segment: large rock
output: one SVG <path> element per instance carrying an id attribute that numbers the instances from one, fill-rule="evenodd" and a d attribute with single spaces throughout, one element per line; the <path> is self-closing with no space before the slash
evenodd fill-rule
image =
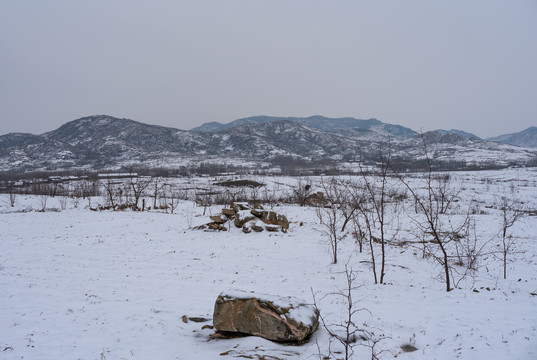
<path id="1" fill-rule="evenodd" d="M 242 227 L 248 222 L 256 219 L 256 217 L 252 215 L 251 214 L 250 210 L 239 210 L 235 215 L 234 219 L 234 223 L 236 227 L 240 228 Z"/>
<path id="2" fill-rule="evenodd" d="M 227 216 L 230 217 L 234 216 L 236 212 L 235 210 L 231 209 L 223 208 L 222 210 L 222 214 Z"/>
<path id="3" fill-rule="evenodd" d="M 278 214 L 272 211 L 263 211 L 262 215 L 262 219 L 266 224 L 271 225 L 276 225 L 281 226 L 283 230 L 287 230 L 289 228 L 289 224 L 288 220 L 285 215 Z"/>
<path id="4" fill-rule="evenodd" d="M 273 211 L 263 211 L 262 218 L 265 223 L 270 224 L 276 225 L 277 223 L 277 214 Z"/>
<path id="5" fill-rule="evenodd" d="M 261 218 L 263 214 L 264 211 L 263 210 L 253 209 L 249 212 L 251 212 L 251 214 L 259 218 Z"/>
<path id="6" fill-rule="evenodd" d="M 248 202 L 234 202 L 231 204 L 231 208 L 236 212 L 237 212 L 241 210 L 250 210 L 251 208 Z"/>
<path id="7" fill-rule="evenodd" d="M 278 215 L 277 219 L 277 225 L 279 225 L 285 230 L 289 229 L 289 222 L 285 215 Z"/>
<path id="8" fill-rule="evenodd" d="M 213 318 L 213 325 L 217 331 L 244 333 L 262 337 L 272 341 L 287 342 L 302 342 L 317 329 L 319 314 L 315 307 L 295 298 L 289 297 L 281 297 L 249 293 L 237 290 L 230 290 L 219 295 L 216 301 Z"/>
<path id="9" fill-rule="evenodd" d="M 227 217 L 221 214 L 213 216 L 210 216 L 211 221 L 218 224 L 222 224 L 226 222 L 228 220 Z"/>
<path id="10" fill-rule="evenodd" d="M 264 229 L 259 222 L 255 221 L 256 222 L 250 222 L 243 227 L 250 227 L 253 231 L 258 232 L 262 232 Z"/>

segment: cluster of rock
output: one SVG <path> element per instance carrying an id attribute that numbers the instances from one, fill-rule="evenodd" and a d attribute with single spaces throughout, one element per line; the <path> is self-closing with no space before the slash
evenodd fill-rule
<path id="1" fill-rule="evenodd" d="M 306 204 L 307 204 L 311 206 L 322 205 L 326 204 L 325 203 L 324 193 L 322 192 L 317 192 L 309 195 L 306 199 Z"/>
<path id="2" fill-rule="evenodd" d="M 304 342 L 318 327 L 319 312 L 317 308 L 298 299 L 291 297 L 281 297 L 249 293 L 239 290 L 229 290 L 220 294 L 215 303 L 213 318 L 213 324 L 215 329 L 220 332 L 228 332 L 246 334 L 263 337 L 269 340 L 281 342 Z"/>
<path id="3" fill-rule="evenodd" d="M 286 216 L 282 215 L 270 210 L 266 210 L 260 205 L 251 206 L 245 202 L 233 202 L 230 208 L 223 208 L 220 214 L 210 216 L 211 222 L 197 227 L 195 229 L 205 229 L 223 231 L 228 231 L 226 224 L 233 223 L 236 228 L 241 228 L 244 233 L 268 231 L 273 232 L 277 232 L 281 231 L 285 233 L 289 227 L 289 222 Z"/>

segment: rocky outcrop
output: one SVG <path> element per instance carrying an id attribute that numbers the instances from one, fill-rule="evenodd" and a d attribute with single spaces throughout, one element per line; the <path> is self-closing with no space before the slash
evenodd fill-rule
<path id="1" fill-rule="evenodd" d="M 252 206 L 245 202 L 236 202 L 231 204 L 230 208 L 223 208 L 220 214 L 210 216 L 211 222 L 196 227 L 196 229 L 224 231 L 229 229 L 224 225 L 229 222 L 231 227 L 231 222 L 236 227 L 242 229 L 244 233 L 259 232 L 265 231 L 276 232 L 280 231 L 285 233 L 289 228 L 289 222 L 285 215 L 279 214 L 273 211 L 264 210 L 261 205 Z"/>
<path id="2" fill-rule="evenodd" d="M 213 325 L 216 330 L 222 332 L 232 332 L 259 336 L 269 340 L 281 342 L 302 342 L 315 332 L 318 326 L 319 311 L 312 305 L 308 305 L 304 301 L 294 298 L 255 294 L 237 290 L 231 290 L 220 294 L 216 300 L 213 317 Z"/>

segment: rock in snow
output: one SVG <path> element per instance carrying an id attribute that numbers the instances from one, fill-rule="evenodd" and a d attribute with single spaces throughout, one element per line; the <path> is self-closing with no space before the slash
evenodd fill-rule
<path id="1" fill-rule="evenodd" d="M 218 331 L 244 333 L 262 337 L 272 341 L 287 342 L 301 342 L 317 330 L 318 324 L 319 312 L 313 305 L 309 305 L 304 301 L 291 297 L 282 297 L 250 293 L 238 290 L 230 290 L 220 294 L 216 300 L 213 318 L 214 327 Z"/>
<path id="2" fill-rule="evenodd" d="M 235 202 L 231 204 L 231 208 L 223 208 L 221 213 L 210 217 L 211 222 L 206 224 L 195 227 L 195 229 L 205 230 L 206 229 L 222 231 L 227 231 L 227 228 L 222 225 L 231 220 L 237 228 L 242 228 L 244 233 L 250 233 L 252 229 L 256 232 L 261 232 L 265 230 L 275 232 L 281 231 L 286 233 L 289 228 L 289 221 L 285 215 L 278 214 L 273 211 L 265 211 L 261 205 L 250 206 L 247 202 Z"/>

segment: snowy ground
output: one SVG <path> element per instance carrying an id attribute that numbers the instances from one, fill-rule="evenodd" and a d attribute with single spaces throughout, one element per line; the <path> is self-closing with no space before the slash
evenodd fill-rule
<path id="1" fill-rule="evenodd" d="M 423 259 L 418 249 L 388 245 L 386 285 L 374 285 L 367 251 L 359 253 L 353 237 L 343 240 L 339 264 L 333 264 L 314 209 L 288 205 L 276 206 L 275 210 L 286 215 L 292 223 L 289 233 L 243 233 L 232 227 L 230 232 L 191 231 L 190 227 L 209 221 L 202 208 L 189 201 L 182 202 L 173 215 L 155 212 L 110 211 L 90 212 L 86 202 L 59 212 L 59 198 L 48 199 L 46 212 L 36 212 L 42 206 L 40 197 L 18 195 L 14 209 L 10 206 L 8 196 L 0 195 L 0 359 L 319 359 L 319 353 L 328 354 L 329 335 L 321 327 L 306 344 L 299 346 L 282 345 L 255 337 L 215 340 L 208 338 L 215 330 L 201 328 L 212 323 L 182 322 L 182 316 L 211 318 L 215 299 L 222 290 L 234 289 L 301 298 L 311 302 L 314 291 L 320 309 L 328 324 L 340 323 L 345 310 L 340 298 L 329 294 L 345 289 L 344 264 L 356 272 L 354 299 L 357 307 L 367 309 L 355 315 L 356 323 L 383 339 L 375 346 L 380 358 L 425 359 L 537 359 L 537 216 L 525 216 L 512 228 L 516 247 L 509 263 L 507 280 L 503 280 L 501 260 L 492 255 L 483 257 L 478 271 L 459 283 L 459 288 L 448 293 L 438 276 L 442 271 L 431 259 Z M 537 209 L 536 169 L 453 174 L 463 185 L 463 199 L 477 198 L 480 213 L 475 217 L 479 239 L 492 239 L 500 228 L 499 214 L 487 207 L 497 193 L 508 192 L 524 200 L 528 206 Z M 412 240 L 413 223 L 401 213 L 399 240 Z M 355 358 L 369 357 L 370 348 L 357 345 Z M 400 347 L 405 344 L 413 345 L 418 351 L 404 353 Z M 281 183 L 295 184 L 296 179 L 277 179 Z M 222 207 L 208 209 L 214 214 Z"/>

